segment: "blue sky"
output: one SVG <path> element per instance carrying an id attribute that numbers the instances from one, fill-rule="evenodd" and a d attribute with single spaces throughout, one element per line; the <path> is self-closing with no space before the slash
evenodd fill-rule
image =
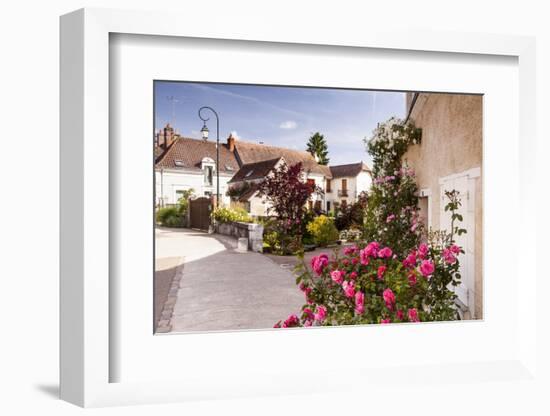
<path id="1" fill-rule="evenodd" d="M 184 136 L 199 138 L 202 125 L 197 113 L 201 106 L 210 106 L 216 110 L 220 119 L 220 141 L 224 141 L 234 131 L 239 139 L 300 150 L 304 150 L 309 137 L 317 131 L 324 135 L 328 145 L 330 165 L 358 162 L 362 160 L 370 164 L 370 158 L 365 149 L 363 138 L 369 137 L 376 124 L 393 116 L 403 118 L 405 111 L 405 93 L 394 92 L 288 87 L 200 83 L 168 82 L 156 81 L 155 86 L 155 126 L 157 130 L 169 122 Z M 211 139 L 215 140 L 215 119 L 213 115 L 208 124 Z"/>

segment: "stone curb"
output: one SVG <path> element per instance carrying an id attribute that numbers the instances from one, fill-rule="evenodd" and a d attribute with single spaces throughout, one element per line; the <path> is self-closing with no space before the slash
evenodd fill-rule
<path id="1" fill-rule="evenodd" d="M 156 333 L 166 333 L 171 332 L 173 326 L 172 321 L 174 310 L 181 281 L 183 275 L 184 263 L 184 257 L 181 257 L 178 265 L 168 293 L 167 299 L 164 304 L 159 322 L 156 329 Z"/>

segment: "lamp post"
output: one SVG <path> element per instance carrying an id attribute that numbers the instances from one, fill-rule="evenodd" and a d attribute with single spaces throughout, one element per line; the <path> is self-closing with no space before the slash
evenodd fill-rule
<path id="1" fill-rule="evenodd" d="M 208 106 L 204 106 L 199 109 L 198 113 L 199 117 L 203 122 L 203 126 L 201 129 L 202 137 L 205 142 L 208 138 L 209 131 L 206 123 L 209 119 L 202 116 L 202 110 L 210 110 L 216 117 L 216 126 L 217 130 L 216 143 L 216 183 L 217 181 L 216 188 L 216 209 L 219 205 L 219 199 L 220 195 L 219 190 L 219 119 L 218 115 L 215 110 Z"/>

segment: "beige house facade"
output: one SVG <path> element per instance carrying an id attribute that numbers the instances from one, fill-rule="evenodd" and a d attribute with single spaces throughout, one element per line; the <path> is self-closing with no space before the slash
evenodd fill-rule
<path id="1" fill-rule="evenodd" d="M 455 239 L 466 252 L 459 257 L 462 277 L 462 284 L 455 289 L 467 318 L 479 319 L 483 318 L 483 237 L 482 158 L 483 148 L 482 121 L 483 99 L 481 95 L 426 93 L 407 93 L 407 119 L 414 122 L 416 126 L 422 129 L 422 137 L 421 144 L 410 147 L 404 157 L 404 161 L 415 170 L 419 191 L 419 201 L 421 216 L 427 226 L 435 230 L 442 229 L 450 230 L 450 213 L 444 210 L 446 203 L 445 191 L 458 190 L 462 205 L 459 211 L 464 220 L 460 226 L 468 231 Z"/>

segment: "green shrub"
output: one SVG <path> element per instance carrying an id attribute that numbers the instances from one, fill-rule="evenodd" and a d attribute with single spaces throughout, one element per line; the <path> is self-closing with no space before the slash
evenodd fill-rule
<path id="1" fill-rule="evenodd" d="M 179 212 L 179 208 L 175 206 L 170 207 L 166 207 L 160 208 L 157 212 L 156 217 L 156 221 L 163 226 L 170 227 L 183 227 L 183 218 Z"/>
<path id="2" fill-rule="evenodd" d="M 178 202 L 178 211 L 181 216 L 185 216 L 187 212 L 189 203 L 189 198 L 194 195 L 194 191 L 195 192 L 193 188 L 190 189 L 182 191 L 180 195 L 181 195 L 177 202 Z"/>
<path id="3" fill-rule="evenodd" d="M 333 219 L 328 217 L 324 215 L 320 215 L 307 225 L 307 229 L 312 235 L 316 244 L 323 247 L 329 244 L 334 243 L 338 240 L 339 234 L 337 228 L 335 227 Z"/>
<path id="4" fill-rule="evenodd" d="M 212 219 L 217 222 L 221 223 L 236 222 L 245 222 L 249 223 L 253 222 L 253 218 L 242 208 L 233 208 L 219 207 L 214 210 L 211 215 Z"/>

